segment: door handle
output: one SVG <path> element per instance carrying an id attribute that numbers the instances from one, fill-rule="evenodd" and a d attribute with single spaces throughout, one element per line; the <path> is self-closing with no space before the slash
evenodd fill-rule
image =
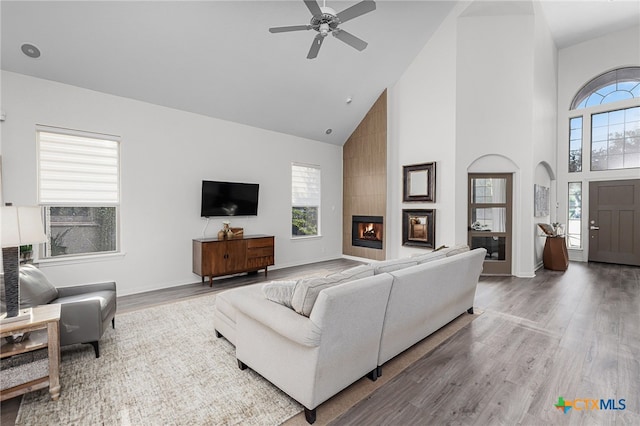
<path id="1" fill-rule="evenodd" d="M 599 228 L 600 227 L 596 226 L 591 225 L 590 228 L 590 230 L 599 230 Z"/>

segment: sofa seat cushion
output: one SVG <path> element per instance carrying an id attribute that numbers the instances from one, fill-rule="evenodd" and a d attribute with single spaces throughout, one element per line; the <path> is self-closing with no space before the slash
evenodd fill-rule
<path id="1" fill-rule="evenodd" d="M 96 300 L 100 303 L 101 317 L 103 321 L 107 319 L 111 313 L 115 310 L 116 302 L 116 292 L 104 290 L 106 291 L 98 291 L 90 293 L 61 297 L 54 300 L 50 303 L 63 304 L 79 303 L 92 300 Z"/>
<path id="2" fill-rule="evenodd" d="M 235 305 L 237 301 L 247 297 L 248 294 L 252 293 L 261 292 L 262 284 L 253 284 L 224 291 L 215 296 L 215 308 L 218 314 L 222 314 L 228 318 L 234 325 L 236 321 L 236 309 Z"/>
<path id="3" fill-rule="evenodd" d="M 32 265 L 28 264 L 20 267 L 19 272 L 20 300 L 20 306 L 24 308 L 47 304 L 58 297 L 58 290 L 51 284 L 43 273 L 39 269 Z"/>

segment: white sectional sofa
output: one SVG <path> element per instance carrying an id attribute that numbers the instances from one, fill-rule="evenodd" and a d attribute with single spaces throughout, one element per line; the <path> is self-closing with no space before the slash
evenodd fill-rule
<path id="1" fill-rule="evenodd" d="M 222 335 L 235 345 L 239 368 L 250 367 L 304 406 L 307 422 L 314 423 L 316 407 L 365 375 L 374 380 L 381 375 L 383 364 L 465 312 L 472 312 L 476 288 L 486 251 L 482 249 L 462 252 L 450 249 L 421 256 L 373 263 L 321 278 L 301 280 L 274 284 L 258 284 L 225 291 L 216 296 L 215 327 L 218 338 Z"/>

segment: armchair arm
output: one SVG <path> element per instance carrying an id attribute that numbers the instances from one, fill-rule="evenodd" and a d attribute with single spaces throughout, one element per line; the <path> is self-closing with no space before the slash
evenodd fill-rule
<path id="1" fill-rule="evenodd" d="M 90 342 L 99 340 L 102 334 L 102 324 L 100 301 L 96 299 L 91 299 L 87 300 L 61 304 L 60 330 L 61 342 L 62 345 Z"/>
<path id="2" fill-rule="evenodd" d="M 57 287 L 58 293 L 58 297 L 66 297 L 84 294 L 86 293 L 100 291 L 112 291 L 116 292 L 116 283 L 112 281 L 110 282 L 106 282 L 86 284 L 74 286 L 66 287 Z"/>
<path id="3" fill-rule="evenodd" d="M 291 309 L 277 303 L 268 300 L 261 295 L 248 295 L 248 297 L 235 302 L 236 309 L 256 321 L 271 329 L 275 332 L 292 341 L 304 346 L 311 347 L 317 347 L 320 343 L 321 330 L 315 323 L 308 318 L 298 314 Z"/>

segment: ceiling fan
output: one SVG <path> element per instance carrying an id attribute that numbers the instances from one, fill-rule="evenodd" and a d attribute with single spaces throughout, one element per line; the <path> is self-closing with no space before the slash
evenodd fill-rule
<path id="1" fill-rule="evenodd" d="M 374 0 L 364 0 L 338 13 L 330 7 L 326 7 L 326 0 L 323 1 L 323 7 L 319 6 L 316 0 L 303 0 L 312 15 L 310 24 L 302 25 L 269 28 L 270 33 L 277 33 L 295 31 L 308 30 L 313 29 L 318 33 L 314 39 L 307 56 L 308 59 L 316 58 L 325 37 L 330 33 L 335 37 L 352 47 L 360 51 L 364 50 L 368 46 L 366 42 L 346 31 L 338 28 L 338 25 L 352 19 L 377 9 Z"/>

